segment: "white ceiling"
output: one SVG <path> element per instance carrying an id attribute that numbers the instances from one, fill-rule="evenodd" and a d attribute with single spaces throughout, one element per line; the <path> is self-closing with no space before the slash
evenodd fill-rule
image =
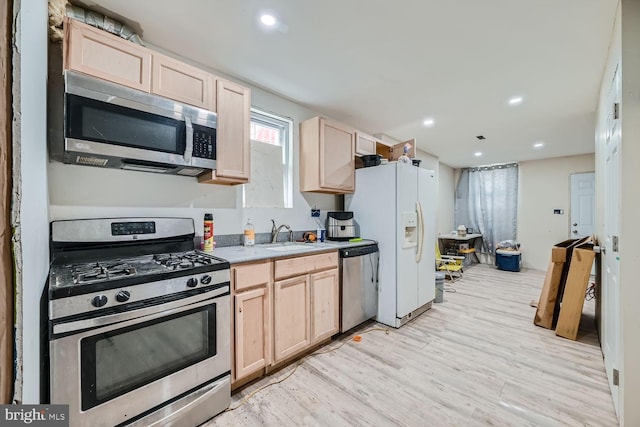
<path id="1" fill-rule="evenodd" d="M 321 1 L 269 0 L 100 0 L 82 2 L 86 6 L 122 18 L 138 31 L 146 41 L 266 89 L 372 134 L 383 133 L 400 140 L 416 138 L 419 148 L 440 157 L 441 162 L 456 167 L 519 161 L 594 152 L 595 110 L 618 0 L 403 0 L 325 0 Z M 262 11 L 272 11 L 283 23 L 278 31 L 267 32 L 257 24 Z M 515 108 L 507 103 L 512 96 L 522 96 L 525 100 Z M 427 129 L 421 122 L 429 116 L 436 120 L 435 126 Z M 536 151 L 532 144 L 543 140 L 545 147 Z M 475 136 L 484 135 L 486 140 L 479 143 Z M 484 154 L 475 158 L 476 150 Z"/>

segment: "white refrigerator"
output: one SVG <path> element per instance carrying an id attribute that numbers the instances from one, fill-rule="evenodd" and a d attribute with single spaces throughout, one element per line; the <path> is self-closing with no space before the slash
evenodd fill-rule
<path id="1" fill-rule="evenodd" d="M 435 296 L 435 222 L 437 185 L 435 172 L 403 163 L 391 163 L 356 170 L 355 193 L 345 196 L 345 211 L 354 211 L 354 218 L 360 226 L 360 235 L 378 241 L 380 253 L 377 321 L 396 328 L 430 308 Z"/>

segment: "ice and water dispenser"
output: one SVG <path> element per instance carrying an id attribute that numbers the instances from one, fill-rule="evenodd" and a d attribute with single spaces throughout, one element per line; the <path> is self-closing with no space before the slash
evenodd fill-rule
<path id="1" fill-rule="evenodd" d="M 402 212 L 402 228 L 404 232 L 404 237 L 402 247 L 404 248 L 408 248 L 417 246 L 418 238 L 418 222 L 417 213 L 414 211 L 410 212 Z"/>

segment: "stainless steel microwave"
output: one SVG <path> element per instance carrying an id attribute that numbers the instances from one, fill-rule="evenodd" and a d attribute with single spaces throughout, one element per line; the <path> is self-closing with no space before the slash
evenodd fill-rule
<path id="1" fill-rule="evenodd" d="M 196 176 L 208 169 L 216 169 L 216 135 L 217 115 L 213 112 L 67 70 L 58 84 L 50 81 L 49 104 L 49 151 L 51 159 L 71 164 L 178 175 Z"/>

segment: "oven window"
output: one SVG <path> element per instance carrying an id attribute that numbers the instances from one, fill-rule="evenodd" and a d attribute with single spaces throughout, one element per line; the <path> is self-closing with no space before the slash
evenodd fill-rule
<path id="1" fill-rule="evenodd" d="M 210 305 L 171 316 L 86 338 L 81 341 L 81 359 L 82 409 L 87 410 L 104 402 L 178 371 L 216 354 L 215 313 L 215 304 Z"/>
<path id="2" fill-rule="evenodd" d="M 184 154 L 185 144 L 185 122 L 117 105 L 86 98 L 71 94 L 67 94 L 67 137 L 143 149 L 180 154 Z"/>

